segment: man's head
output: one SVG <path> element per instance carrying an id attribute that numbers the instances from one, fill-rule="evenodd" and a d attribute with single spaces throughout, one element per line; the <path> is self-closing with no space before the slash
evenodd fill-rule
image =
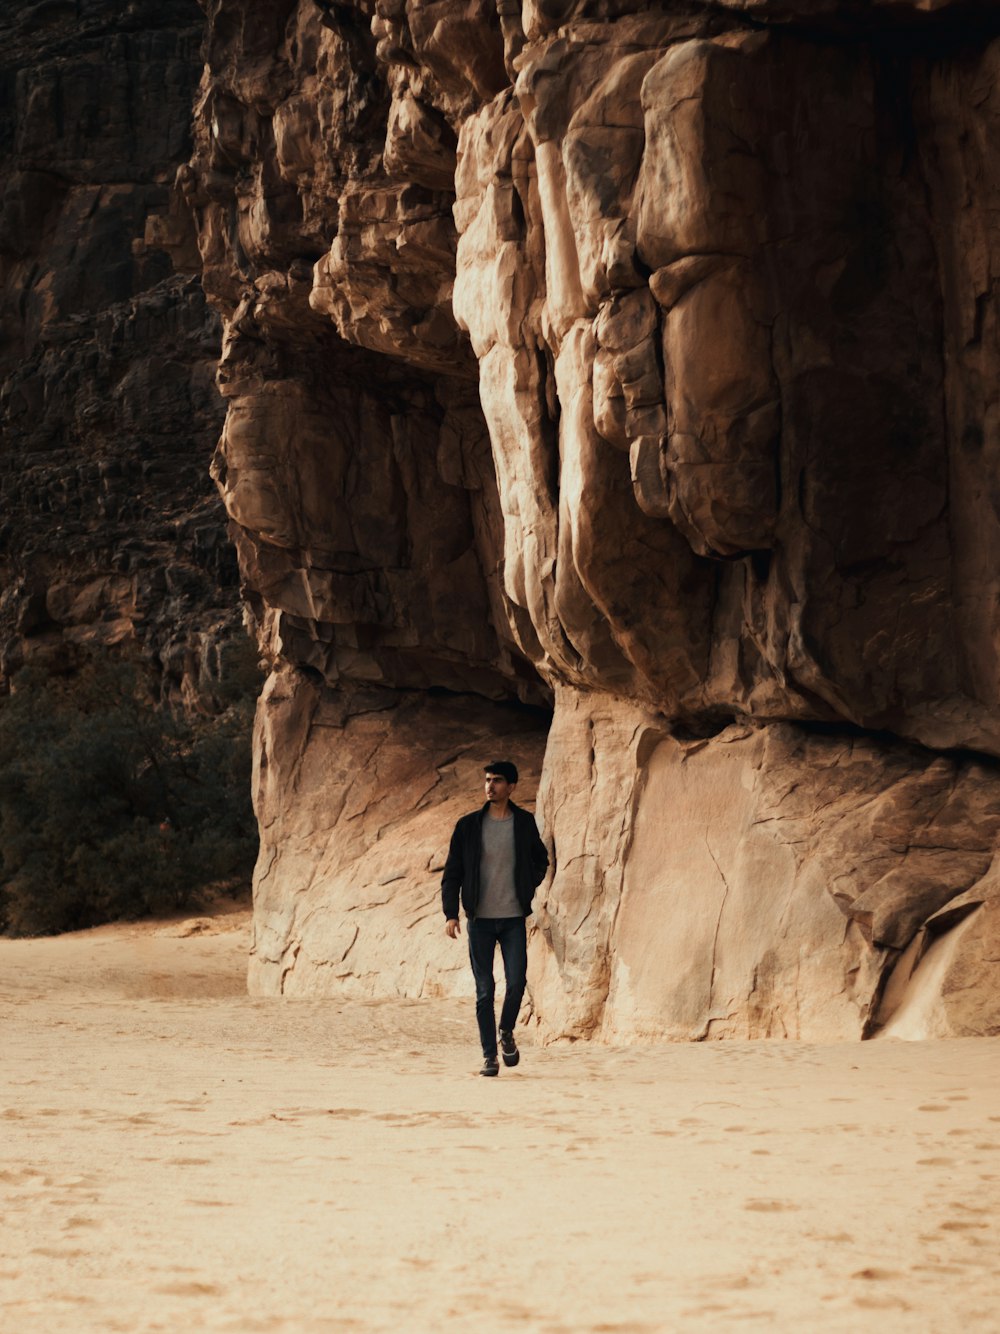
<path id="1" fill-rule="evenodd" d="M 484 766 L 485 780 L 484 786 L 487 800 L 492 803 L 502 803 L 506 802 L 518 780 L 518 771 L 515 765 L 509 761 L 499 760 Z"/>

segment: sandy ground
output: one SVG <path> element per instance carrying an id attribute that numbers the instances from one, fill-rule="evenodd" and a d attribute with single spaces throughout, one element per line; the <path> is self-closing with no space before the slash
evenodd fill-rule
<path id="1" fill-rule="evenodd" d="M 52 940 L 0 943 L 2 1070 L 0 1077 L 0 1327 L 15 1334 L 119 1330 L 337 1331 L 950 1330 L 1000 1330 L 1000 1040 L 822 1046 L 790 1043 L 714 1044 L 650 1048 L 526 1047 L 519 1069 L 480 1079 L 470 1004 L 252 1001 L 242 993 L 248 921 L 245 911 L 203 922 L 107 928 Z"/>

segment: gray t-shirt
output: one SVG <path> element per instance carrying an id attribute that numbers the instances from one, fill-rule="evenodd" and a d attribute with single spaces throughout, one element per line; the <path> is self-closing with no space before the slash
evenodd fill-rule
<path id="1" fill-rule="evenodd" d="M 487 815 L 482 819 L 482 840 L 480 878 L 480 892 L 476 915 L 485 918 L 505 918 L 524 916 L 516 895 L 514 874 L 515 862 L 514 819 L 512 815 L 503 820 L 494 819 Z"/>

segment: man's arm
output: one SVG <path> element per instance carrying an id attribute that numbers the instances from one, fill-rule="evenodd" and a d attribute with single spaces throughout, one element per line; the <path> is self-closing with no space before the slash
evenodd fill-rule
<path id="1" fill-rule="evenodd" d="M 548 869 L 548 849 L 541 840 L 536 820 L 530 811 L 520 811 L 524 818 L 524 829 L 528 835 L 524 841 L 528 857 L 528 862 L 531 867 L 531 881 L 533 889 L 539 887 L 545 878 L 545 873 Z"/>
<path id="2" fill-rule="evenodd" d="M 533 878 L 533 883 L 536 888 L 541 883 L 545 876 L 549 865 L 549 856 L 544 843 L 541 838 L 534 820 L 532 821 L 534 835 L 531 845 L 531 858 Z"/>
<path id="3" fill-rule="evenodd" d="M 446 929 L 450 937 L 456 936 L 460 933 L 459 915 L 460 892 L 464 877 L 464 861 L 460 825 L 456 824 L 452 835 L 448 854 L 442 875 L 441 887 L 443 911 L 447 921 Z"/>
<path id="4" fill-rule="evenodd" d="M 518 823 L 517 831 L 518 857 L 519 863 L 529 870 L 532 889 L 536 888 L 544 878 L 549 864 L 548 852 L 541 838 L 534 815 L 522 808 L 517 808 L 516 818 Z"/>

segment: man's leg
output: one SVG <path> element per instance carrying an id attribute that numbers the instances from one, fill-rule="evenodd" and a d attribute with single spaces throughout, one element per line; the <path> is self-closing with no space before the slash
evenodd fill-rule
<path id="1" fill-rule="evenodd" d="M 502 1033 L 513 1033 L 526 986 L 527 955 L 526 950 L 526 918 L 520 917 L 502 920 L 497 931 L 504 965 L 506 988 L 499 1026 Z"/>
<path id="2" fill-rule="evenodd" d="M 468 925 L 469 954 L 476 987 L 476 1014 L 484 1058 L 497 1058 L 497 1042 L 494 994 L 495 990 L 493 970 L 495 949 L 497 936 L 495 919 L 470 919 Z"/>

